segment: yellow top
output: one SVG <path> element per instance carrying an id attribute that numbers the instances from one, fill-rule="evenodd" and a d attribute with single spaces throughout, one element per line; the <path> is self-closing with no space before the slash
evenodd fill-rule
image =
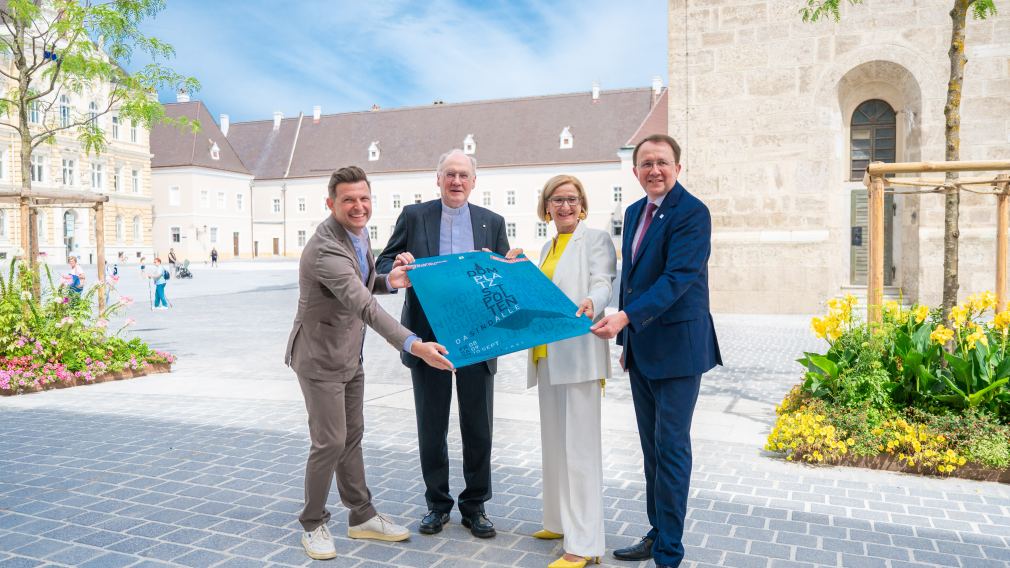
<path id="1" fill-rule="evenodd" d="M 540 266 L 541 270 L 549 279 L 553 279 L 553 275 L 557 265 L 573 233 L 559 233 L 555 239 L 553 245 L 547 255 L 543 260 Z M 547 357 L 547 345 L 540 345 L 534 348 L 533 355 L 533 363 L 536 364 L 539 359 Z"/>

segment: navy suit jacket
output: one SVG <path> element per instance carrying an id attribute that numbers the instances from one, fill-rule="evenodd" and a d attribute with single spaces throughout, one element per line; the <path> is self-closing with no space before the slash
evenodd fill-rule
<path id="1" fill-rule="evenodd" d="M 406 206 L 398 218 L 392 234 L 385 248 L 376 261 L 376 271 L 384 275 L 392 270 L 396 255 L 403 252 L 410 252 L 418 259 L 439 255 L 442 203 L 440 199 Z M 485 248 L 504 256 L 510 250 L 503 217 L 485 208 L 469 204 L 475 251 Z M 408 287 L 400 322 L 424 341 L 436 341 L 435 335 L 414 290 Z M 411 367 L 423 364 L 422 360 L 402 350 L 401 359 L 406 366 Z M 485 365 L 488 373 L 494 374 L 496 370 L 496 358 L 479 365 Z"/>
<path id="2" fill-rule="evenodd" d="M 711 250 L 711 216 L 707 207 L 698 199 L 686 191 L 680 183 L 676 183 L 653 216 L 653 220 L 644 237 L 637 258 L 632 259 L 632 250 L 635 233 L 647 201 L 646 197 L 629 206 L 625 214 L 622 253 L 623 262 L 619 305 L 631 322 L 618 336 L 617 343 L 625 347 L 625 363 L 648 379 L 661 379 L 701 375 L 722 362 L 709 305 L 708 272 L 707 265 Z"/>

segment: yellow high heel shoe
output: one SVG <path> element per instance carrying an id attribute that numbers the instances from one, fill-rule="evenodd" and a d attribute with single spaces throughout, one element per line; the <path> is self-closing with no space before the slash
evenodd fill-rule
<path id="1" fill-rule="evenodd" d="M 546 529 L 542 529 L 533 533 L 532 536 L 535 538 L 543 540 L 554 540 L 563 538 L 564 535 L 559 533 L 555 533 Z"/>
<path id="2" fill-rule="evenodd" d="M 566 560 L 563 554 L 563 556 L 549 564 L 547 568 L 584 568 L 588 563 L 599 564 L 601 563 L 600 557 L 581 557 L 580 560 L 574 561 Z"/>

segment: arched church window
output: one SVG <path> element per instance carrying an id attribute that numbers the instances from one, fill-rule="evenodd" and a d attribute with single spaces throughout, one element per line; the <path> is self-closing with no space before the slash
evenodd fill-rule
<path id="1" fill-rule="evenodd" d="M 851 133 L 850 148 L 850 180 L 857 181 L 861 180 L 869 163 L 877 161 L 895 163 L 896 115 L 894 110 L 887 102 L 877 99 L 871 99 L 860 104 L 853 113 L 850 128 Z"/>

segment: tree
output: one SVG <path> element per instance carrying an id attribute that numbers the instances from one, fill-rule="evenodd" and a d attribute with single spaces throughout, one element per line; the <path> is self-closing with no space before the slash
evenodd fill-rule
<path id="1" fill-rule="evenodd" d="M 944 110 L 945 120 L 945 161 L 956 161 L 960 160 L 960 107 L 965 69 L 967 61 L 965 54 L 965 30 L 967 14 L 970 10 L 976 19 L 983 19 L 996 14 L 995 0 L 950 0 L 954 3 L 950 13 L 952 24 L 952 33 L 949 51 L 950 69 L 946 102 Z M 945 317 L 957 302 L 958 287 L 959 191 L 955 188 L 947 191 L 945 199 L 944 262 L 944 278 L 942 302 Z M 804 22 L 815 21 L 829 15 L 837 22 L 840 18 L 839 6 L 842 0 L 806 0 L 806 6 L 800 10 Z M 945 181 L 950 188 L 957 177 L 957 172 L 947 172 Z M 851 5 L 860 4 L 864 0 L 848 0 Z"/>
<path id="2" fill-rule="evenodd" d="M 55 143 L 57 133 L 75 134 L 85 152 L 99 154 L 106 148 L 105 132 L 99 127 L 98 117 L 116 111 L 121 120 L 130 120 L 150 128 L 154 123 L 168 121 L 155 93 L 163 86 L 199 89 L 196 79 L 179 75 L 159 62 L 175 55 L 170 45 L 140 32 L 141 24 L 164 9 L 166 0 L 6 0 L 0 8 L 0 75 L 7 86 L 0 94 L 0 127 L 15 130 L 20 144 L 21 185 L 20 198 L 23 212 L 34 207 L 31 170 L 33 154 L 40 145 Z M 25 217 L 22 221 L 22 247 L 34 272 L 36 257 L 29 252 L 37 241 L 37 226 Z M 136 73 L 127 73 L 122 65 L 128 63 L 135 52 L 146 54 L 152 61 Z M 92 99 L 87 112 L 79 112 L 67 101 L 71 94 Z M 176 124 L 198 126 L 185 119 L 172 119 Z"/>

